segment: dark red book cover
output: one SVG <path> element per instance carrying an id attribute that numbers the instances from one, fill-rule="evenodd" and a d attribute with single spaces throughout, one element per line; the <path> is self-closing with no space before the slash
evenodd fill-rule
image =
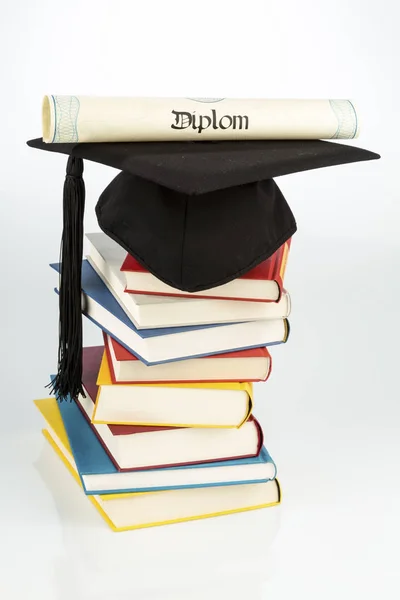
<path id="1" fill-rule="evenodd" d="M 272 368 L 272 357 L 266 347 L 256 348 L 225 353 L 202 357 L 201 360 L 225 358 L 237 359 L 238 358 L 250 358 L 259 357 L 269 359 L 269 367 L 267 375 L 264 379 L 240 380 L 251 382 L 266 381 L 270 376 Z M 117 361 L 135 361 L 139 360 L 136 356 L 132 354 L 114 339 L 109 336 L 110 343 L 112 344 L 114 353 Z M 136 383 L 127 381 L 119 382 L 116 379 L 108 341 L 107 334 L 103 332 L 103 336 L 107 360 L 111 376 L 112 382 L 117 385 L 122 384 Z M 141 381 L 137 383 L 158 383 L 162 384 L 163 380 L 151 380 L 147 381 Z M 212 382 L 222 382 L 222 380 L 202 380 L 203 383 Z M 179 380 L 174 381 L 168 380 L 168 383 L 184 383 Z M 236 379 L 228 381 L 238 381 Z"/>
<path id="2" fill-rule="evenodd" d="M 93 403 L 95 403 L 98 391 L 98 387 L 96 382 L 104 350 L 104 346 L 83 347 L 83 373 L 82 382 L 85 389 Z M 100 442 L 115 466 L 120 472 L 129 471 L 134 471 L 158 469 L 174 466 L 182 466 L 202 463 L 196 462 L 184 462 L 172 465 L 168 464 L 155 465 L 130 469 L 120 467 L 96 428 L 91 422 L 78 397 L 77 404 L 86 419 L 92 428 Z M 182 429 L 174 427 L 119 425 L 106 425 L 109 429 L 112 435 L 128 435 L 148 433 L 156 431 Z M 241 456 L 234 456 L 226 457 L 227 460 L 246 458 L 256 456 L 260 453 L 263 443 L 263 434 L 262 429 L 258 421 L 252 416 L 247 420 L 253 423 L 257 430 L 258 442 L 257 451 L 253 454 Z M 202 462 L 207 463 L 218 462 L 222 459 L 212 459 Z"/>

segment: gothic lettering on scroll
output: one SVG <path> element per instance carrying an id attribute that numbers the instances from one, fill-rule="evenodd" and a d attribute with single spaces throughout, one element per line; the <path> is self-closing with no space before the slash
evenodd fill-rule
<path id="1" fill-rule="evenodd" d="M 172 113 L 174 116 L 174 121 L 171 125 L 171 129 L 183 130 L 191 127 L 192 129 L 197 130 L 198 134 L 210 127 L 215 130 L 221 129 L 224 130 L 229 129 L 240 130 L 249 128 L 249 117 L 245 115 L 228 115 L 218 116 L 216 110 L 212 109 L 210 115 L 198 115 L 194 112 L 178 111 L 173 110 Z"/>

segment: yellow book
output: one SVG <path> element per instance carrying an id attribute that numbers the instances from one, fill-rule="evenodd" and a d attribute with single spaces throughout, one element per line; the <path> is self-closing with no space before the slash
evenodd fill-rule
<path id="1" fill-rule="evenodd" d="M 277 479 L 266 483 L 239 485 L 209 488 L 202 488 L 131 494 L 95 496 L 87 496 L 88 500 L 96 507 L 100 514 L 113 531 L 123 531 L 170 524 L 220 516 L 275 506 L 279 504 L 281 500 L 280 486 Z M 82 486 L 79 476 L 73 465 L 68 460 L 47 430 L 43 430 L 43 434 L 79 485 Z"/>
<path id="2" fill-rule="evenodd" d="M 113 383 L 107 358 L 104 351 L 97 377 L 98 388 L 91 420 L 97 424 L 123 424 L 153 426 L 188 427 L 240 427 L 251 415 L 253 387 L 251 383 L 225 382 L 204 383 L 200 382 L 159 384 L 155 383 L 123 383 Z"/>
<path id="3" fill-rule="evenodd" d="M 281 500 L 281 493 L 278 481 L 274 480 L 266 483 L 197 488 L 176 489 L 162 492 L 129 493 L 87 496 L 88 500 L 94 505 L 108 525 L 115 531 L 121 531 L 176 523 L 258 509 L 278 505 Z M 43 434 L 63 463 L 81 487 L 82 485 L 56 401 L 40 400 L 34 402 L 45 418 L 49 427 L 43 430 Z"/>

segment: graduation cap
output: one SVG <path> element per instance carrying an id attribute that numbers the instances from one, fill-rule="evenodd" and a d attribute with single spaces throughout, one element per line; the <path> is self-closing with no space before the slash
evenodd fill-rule
<path id="1" fill-rule="evenodd" d="M 188 142 L 48 143 L 36 138 L 28 142 L 29 147 L 68 155 L 63 201 L 63 229 L 61 247 L 61 273 L 59 295 L 60 316 L 58 370 L 52 388 L 60 398 L 84 394 L 81 382 L 82 368 L 81 265 L 83 249 L 83 221 L 85 198 L 85 188 L 82 176 L 84 159 L 122 170 L 102 193 L 96 206 L 96 213 L 100 228 L 153 274 L 168 285 L 187 292 L 202 291 L 228 282 L 242 275 L 270 256 L 296 232 L 296 222 L 291 210 L 273 178 L 278 176 L 330 166 L 380 158 L 378 154 L 352 146 L 317 140 L 291 140 Z"/>

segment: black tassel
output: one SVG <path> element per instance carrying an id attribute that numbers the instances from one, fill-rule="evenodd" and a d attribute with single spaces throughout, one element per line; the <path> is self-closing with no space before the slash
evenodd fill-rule
<path id="1" fill-rule="evenodd" d="M 70 156 L 68 160 L 63 195 L 63 229 L 60 252 L 59 309 L 59 331 L 58 372 L 52 383 L 48 386 L 60 401 L 69 398 L 74 401 L 80 394 L 85 396 L 82 384 L 82 327 L 81 280 L 84 228 L 85 188 L 83 177 L 83 159 Z"/>

